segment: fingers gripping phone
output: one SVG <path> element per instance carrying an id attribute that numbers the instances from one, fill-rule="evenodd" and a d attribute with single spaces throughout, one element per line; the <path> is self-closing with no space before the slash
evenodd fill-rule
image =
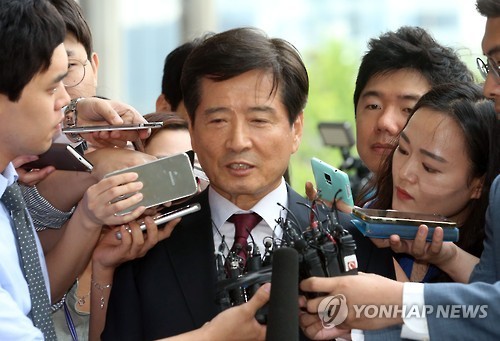
<path id="1" fill-rule="evenodd" d="M 346 173 L 336 168 L 317 158 L 311 158 L 311 164 L 319 197 L 331 202 L 335 199 L 341 199 L 350 206 L 354 206 L 349 177 Z"/>
<path id="2" fill-rule="evenodd" d="M 152 162 L 112 172 L 105 175 L 105 178 L 119 174 L 134 172 L 138 174 L 138 181 L 143 182 L 143 187 L 140 191 L 143 195 L 143 199 L 138 203 L 116 213 L 118 215 L 123 215 L 131 212 L 136 208 L 140 206 L 151 207 L 171 201 L 187 197 L 196 193 L 198 189 L 197 184 L 189 158 L 186 153 L 180 153 L 167 157 L 161 158 Z M 126 199 L 136 193 L 134 193 L 118 197 L 110 202 L 115 202 Z"/>

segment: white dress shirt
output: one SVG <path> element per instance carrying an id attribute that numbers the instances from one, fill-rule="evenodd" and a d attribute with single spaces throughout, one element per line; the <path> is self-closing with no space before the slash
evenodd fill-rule
<path id="1" fill-rule="evenodd" d="M 17 241 L 13 231 L 13 223 L 9 212 L 6 208 L 2 202 L 0 205 L 0 340 L 44 340 L 42 332 L 33 325 L 32 321 L 28 316 L 31 310 L 31 301 L 28 286 L 23 273 L 21 262 L 17 245 Z M 17 181 L 17 174 L 12 164 L 10 163 L 0 176 L 0 198 L 8 186 Z M 35 232 L 39 256 L 41 261 L 42 269 L 48 291 L 50 296 L 50 289 L 45 261 L 42 250 L 38 238 Z"/>
<path id="2" fill-rule="evenodd" d="M 273 237 L 282 238 L 282 232 L 281 228 L 276 222 L 279 217 L 286 218 L 286 211 L 281 208 L 277 203 L 279 203 L 288 208 L 288 195 L 285 181 L 283 178 L 281 183 L 278 187 L 263 198 L 253 207 L 248 211 L 242 210 L 219 194 L 211 187 L 209 187 L 209 199 L 212 221 L 215 250 L 218 250 L 221 244 L 223 234 L 225 238 L 224 256 L 227 256 L 234 241 L 235 228 L 233 223 L 226 222 L 234 213 L 243 213 L 254 212 L 258 214 L 262 217 L 262 221 L 251 231 L 251 235 L 248 239 L 249 245 L 252 236 L 263 257 L 265 248 L 263 241 L 265 237 Z"/>

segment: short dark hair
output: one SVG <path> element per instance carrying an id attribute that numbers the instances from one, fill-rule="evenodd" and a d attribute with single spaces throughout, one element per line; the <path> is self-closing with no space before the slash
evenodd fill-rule
<path id="1" fill-rule="evenodd" d="M 195 39 L 179 46 L 170 52 L 165 59 L 161 87 L 161 92 L 169 104 L 170 104 L 171 110 L 175 112 L 183 98 L 180 82 L 183 66 L 189 54 L 199 42 L 199 39 Z"/>
<path id="2" fill-rule="evenodd" d="M 37 73 L 47 70 L 51 64 L 51 59 L 56 47 L 65 41 L 65 29 L 63 20 L 55 8 L 47 0 L 1 0 L 0 6 L 0 93 L 7 95 L 10 101 L 17 101 L 20 97 L 23 89 Z"/>
<path id="3" fill-rule="evenodd" d="M 83 15 L 82 9 L 75 0 L 49 0 L 60 13 L 65 23 L 67 32 L 73 34 L 79 43 L 83 45 L 86 51 L 88 59 L 90 58 L 93 51 L 93 44 L 91 31 L 89 26 Z"/>
<path id="4" fill-rule="evenodd" d="M 282 39 L 268 37 L 263 31 L 254 28 L 244 27 L 230 30 L 209 36 L 194 49 L 185 62 L 181 80 L 181 84 L 185 105 L 192 124 L 195 124 L 195 112 L 200 102 L 200 82 L 205 77 L 217 82 L 229 79 L 253 70 L 260 70 L 269 71 L 273 77 L 273 87 L 270 96 L 275 95 L 279 88 L 283 103 L 288 112 L 290 124 L 293 124 L 306 105 L 309 87 L 309 83 L 307 71 L 298 51 L 293 45 Z"/>
<path id="5" fill-rule="evenodd" d="M 499 132 L 499 126 L 493 102 L 482 95 L 482 89 L 479 85 L 471 83 L 455 83 L 436 86 L 423 96 L 414 107 L 412 114 L 419 109 L 424 107 L 440 113 L 444 113 L 457 122 L 462 131 L 466 147 L 466 153 L 470 161 L 469 181 L 476 177 L 484 177 L 480 198 L 471 200 L 470 205 L 470 213 L 461 227 L 459 240 L 457 244 L 466 251 L 479 257 L 483 249 L 485 215 L 488 204 L 489 193 L 490 187 L 500 168 L 500 157 L 498 136 Z M 393 182 L 392 177 L 392 161 L 395 148 L 386 158 L 382 164 L 380 172 L 375 184 L 375 195 L 370 203 L 370 208 L 389 209 L 392 205 Z M 367 193 L 374 189 L 365 189 Z"/>
<path id="6" fill-rule="evenodd" d="M 497 0 L 477 0 L 476 7 L 479 13 L 483 16 L 490 18 L 500 17 L 500 2 Z"/>
<path id="7" fill-rule="evenodd" d="M 453 50 L 437 43 L 430 34 L 420 27 L 404 26 L 395 31 L 387 32 L 376 38 L 370 40 L 368 44 L 368 50 L 362 59 L 358 72 L 353 99 L 355 110 L 362 92 L 369 80 L 374 76 L 402 69 L 411 69 L 420 73 L 429 83 L 431 87 L 444 83 L 463 82 L 474 82 L 474 76 Z"/>

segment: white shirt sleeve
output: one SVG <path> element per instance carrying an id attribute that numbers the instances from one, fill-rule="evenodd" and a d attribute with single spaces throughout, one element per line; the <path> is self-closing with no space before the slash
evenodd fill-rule
<path id="1" fill-rule="evenodd" d="M 424 289 L 424 283 L 417 283 L 405 282 L 403 289 L 403 299 L 402 301 L 405 313 L 403 317 L 404 322 L 401 333 L 401 338 L 404 338 L 416 340 L 429 340 L 429 335 L 426 315 L 425 312 Z M 414 307 L 415 310 L 410 310 Z"/>

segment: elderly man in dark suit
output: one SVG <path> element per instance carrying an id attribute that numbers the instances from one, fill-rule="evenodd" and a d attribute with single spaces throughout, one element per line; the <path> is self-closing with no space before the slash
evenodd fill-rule
<path id="1" fill-rule="evenodd" d="M 309 224 L 309 209 L 297 203 L 306 201 L 288 186 L 283 178 L 291 156 L 298 149 L 303 131 L 304 109 L 308 94 L 308 77 L 306 69 L 297 50 L 285 40 L 268 38 L 263 32 L 249 28 L 240 28 L 213 35 L 205 39 L 190 55 L 185 63 L 181 82 L 185 103 L 189 115 L 192 145 L 205 172 L 210 180 L 209 188 L 192 200 L 201 203 L 201 211 L 184 217 L 168 239 L 157 244 L 145 257 L 126 264 L 117 269 L 110 297 L 103 339 L 154 339 L 174 335 L 198 328 L 218 314 L 221 308 L 216 303 L 216 270 L 215 251 L 221 249 L 226 257 L 235 239 L 235 225 L 230 217 L 238 214 L 255 213 L 260 217 L 251 232 L 251 236 L 260 250 L 264 250 L 263 239 L 270 236 L 281 238 L 283 231 L 275 225 L 278 218 L 287 218 L 287 211 L 277 204 L 281 204 L 297 216 L 297 225 L 305 229 Z M 392 259 L 388 251 L 373 248 L 367 239 L 360 238 L 358 257 L 361 270 L 393 275 Z M 341 214 L 341 223 L 347 228 L 352 228 L 348 216 Z"/>

